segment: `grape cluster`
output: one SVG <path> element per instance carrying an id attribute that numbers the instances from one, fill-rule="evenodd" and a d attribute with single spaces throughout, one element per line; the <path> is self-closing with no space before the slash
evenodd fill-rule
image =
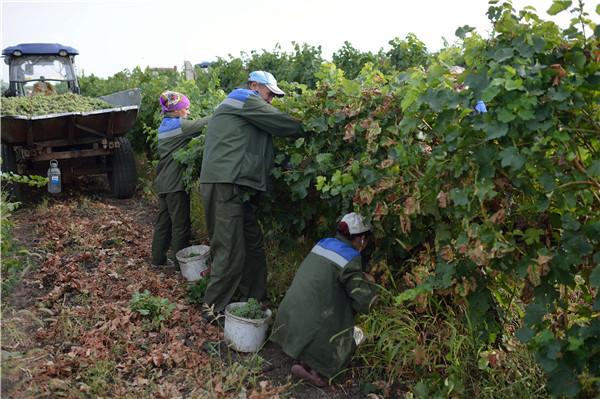
<path id="1" fill-rule="evenodd" d="M 52 114 L 75 112 L 86 112 L 105 109 L 114 108 L 115 106 L 101 100 L 70 93 L 58 95 L 27 97 L 18 97 L 2 98 L 1 105 L 1 115 L 17 115 L 34 116 Z"/>

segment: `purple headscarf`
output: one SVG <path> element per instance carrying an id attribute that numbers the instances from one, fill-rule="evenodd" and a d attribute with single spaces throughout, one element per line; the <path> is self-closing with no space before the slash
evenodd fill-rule
<path id="1" fill-rule="evenodd" d="M 180 93 L 172 91 L 164 91 L 160 96 L 160 104 L 162 107 L 161 113 L 173 111 L 177 110 L 182 109 L 190 105 L 190 102 L 186 96 Z"/>

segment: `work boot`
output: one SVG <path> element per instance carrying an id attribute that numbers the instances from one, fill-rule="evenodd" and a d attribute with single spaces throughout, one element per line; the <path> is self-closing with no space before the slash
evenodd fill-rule
<path id="1" fill-rule="evenodd" d="M 173 268 L 175 265 L 173 261 L 167 258 L 164 264 L 160 265 L 151 264 L 151 267 L 158 268 Z"/>
<path id="2" fill-rule="evenodd" d="M 293 374 L 302 379 L 315 386 L 320 387 L 324 387 L 328 385 L 328 381 L 325 377 L 321 376 L 318 372 L 312 369 L 308 370 L 301 365 L 297 364 L 293 366 L 291 370 Z"/>

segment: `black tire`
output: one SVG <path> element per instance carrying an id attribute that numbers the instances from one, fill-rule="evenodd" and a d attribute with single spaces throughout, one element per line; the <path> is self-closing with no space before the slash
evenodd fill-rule
<path id="1" fill-rule="evenodd" d="M 128 140 L 123 137 L 117 138 L 121 146 L 111 154 L 107 158 L 108 168 L 107 177 L 110 188 L 113 194 L 117 198 L 129 198 L 134 194 L 136 186 L 137 177 L 134 153 Z"/>
<path id="2" fill-rule="evenodd" d="M 5 144 L 1 144 L 0 157 L 2 159 L 1 168 L 1 172 L 12 172 L 16 174 L 18 173 L 16 155 L 14 148 L 9 146 Z M 2 181 L 2 185 L 1 188 L 3 192 L 6 192 L 9 201 L 22 201 L 22 192 L 19 183 L 15 182 L 6 182 Z"/>

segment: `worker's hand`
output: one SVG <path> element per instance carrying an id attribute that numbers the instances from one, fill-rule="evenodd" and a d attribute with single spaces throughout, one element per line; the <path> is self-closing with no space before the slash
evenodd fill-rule
<path id="1" fill-rule="evenodd" d="M 365 273 L 364 272 L 364 276 L 366 280 L 370 282 L 375 283 L 375 279 L 371 274 Z"/>

